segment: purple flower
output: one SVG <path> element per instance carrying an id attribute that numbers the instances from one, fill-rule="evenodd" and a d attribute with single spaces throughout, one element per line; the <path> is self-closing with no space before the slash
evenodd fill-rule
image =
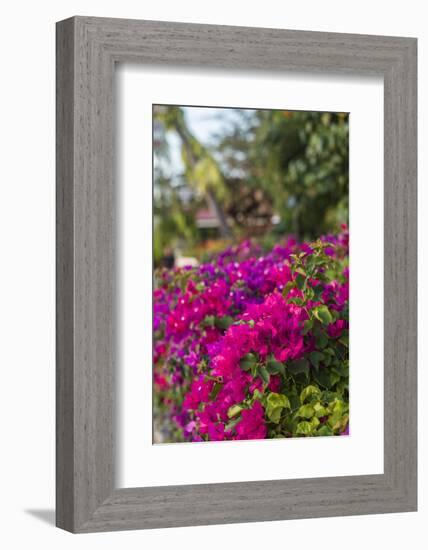
<path id="1" fill-rule="evenodd" d="M 340 319 L 328 325 L 327 331 L 330 338 L 340 338 L 344 329 L 345 329 L 349 326 L 348 325 L 347 321 Z"/>

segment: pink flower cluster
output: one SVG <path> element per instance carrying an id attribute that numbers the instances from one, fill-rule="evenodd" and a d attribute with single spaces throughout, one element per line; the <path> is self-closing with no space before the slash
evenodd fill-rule
<path id="1" fill-rule="evenodd" d="M 156 403 L 170 423 L 163 427 L 166 440 L 191 441 L 216 441 L 228 439 L 265 439 L 274 427 L 266 413 L 266 397 L 270 394 L 289 394 L 296 389 L 289 385 L 299 383 L 299 375 L 292 375 L 292 369 L 302 361 L 310 370 L 314 368 L 307 358 L 313 357 L 322 342 L 322 349 L 327 349 L 326 339 L 332 346 L 348 329 L 347 311 L 348 293 L 348 230 L 344 227 L 340 235 L 321 238 L 317 243 L 298 243 L 292 239 L 265 254 L 249 241 L 228 249 L 211 261 L 196 268 L 168 270 L 157 273 L 157 286 L 154 292 L 154 383 Z M 272 364 L 280 370 L 269 373 L 267 369 Z M 313 376 L 310 371 L 305 373 L 306 378 Z"/>

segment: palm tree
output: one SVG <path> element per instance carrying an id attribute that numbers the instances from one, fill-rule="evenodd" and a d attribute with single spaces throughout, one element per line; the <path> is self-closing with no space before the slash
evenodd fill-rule
<path id="1" fill-rule="evenodd" d="M 193 136 L 186 123 L 184 113 L 180 107 L 174 106 L 165 106 L 157 110 L 158 119 L 162 122 L 166 130 L 171 130 L 175 132 L 181 141 L 182 145 L 182 157 L 185 169 L 185 177 L 190 186 L 194 188 L 198 193 L 204 195 L 210 209 L 215 213 L 219 223 L 219 229 L 222 236 L 229 239 L 232 235 L 225 212 L 220 201 L 226 197 L 228 192 L 224 177 L 217 162 L 207 149 Z"/>

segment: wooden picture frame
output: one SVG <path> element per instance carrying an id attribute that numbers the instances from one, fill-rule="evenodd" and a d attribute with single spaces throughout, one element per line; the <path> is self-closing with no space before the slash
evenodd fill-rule
<path id="1" fill-rule="evenodd" d="M 389 37 L 82 17 L 75 17 L 57 23 L 57 390 L 56 502 L 57 526 L 73 532 L 83 532 L 277 520 L 329 516 L 414 511 L 417 507 L 417 445 L 416 264 L 417 77 L 416 38 Z M 290 71 L 383 76 L 384 82 L 384 474 L 341 477 L 118 489 L 114 487 L 115 445 L 114 395 L 115 391 L 115 217 L 114 148 L 114 69 L 117 62 L 276 72 Z"/>

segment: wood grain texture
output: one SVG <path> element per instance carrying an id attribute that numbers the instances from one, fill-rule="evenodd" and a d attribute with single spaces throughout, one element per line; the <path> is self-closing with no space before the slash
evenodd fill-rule
<path id="1" fill-rule="evenodd" d="M 56 39 L 56 92 L 57 96 L 56 121 L 56 296 L 56 482 L 56 521 L 58 526 L 72 531 L 74 524 L 74 438 L 73 433 L 74 411 L 74 351 L 73 347 L 74 321 L 73 303 L 74 289 L 73 271 L 74 261 L 74 244 L 73 239 L 74 213 L 73 209 L 74 197 L 74 137 L 74 23 L 59 24 Z"/>
<path id="2" fill-rule="evenodd" d="M 128 20 L 77 17 L 57 23 L 57 525 L 72 532 L 84 532 L 360 514 L 411 511 L 417 507 L 416 338 L 416 39 Z M 113 104 L 115 62 L 197 67 L 211 70 L 256 71 L 262 73 L 291 71 L 383 75 L 385 94 L 385 193 L 384 354 L 385 458 L 384 475 L 380 475 L 185 486 L 119 489 L 114 488 L 115 429 L 114 415 L 115 323 L 115 208 Z"/>

